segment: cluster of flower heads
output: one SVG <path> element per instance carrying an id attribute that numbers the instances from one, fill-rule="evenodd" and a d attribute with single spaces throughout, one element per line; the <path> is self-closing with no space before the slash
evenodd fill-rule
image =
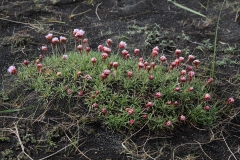
<path id="1" fill-rule="evenodd" d="M 195 75 L 194 69 L 197 69 L 199 64 L 200 64 L 200 60 L 196 59 L 193 55 L 189 55 L 187 60 L 184 64 L 184 57 L 181 57 L 181 50 L 176 48 L 175 52 L 176 59 L 170 63 L 169 72 L 175 68 L 177 68 L 183 64 L 187 68 L 181 70 L 179 75 L 179 79 L 180 83 L 174 90 L 174 92 L 180 92 L 182 84 L 188 81 L 190 85 Z M 86 56 L 90 52 L 90 48 L 88 43 L 88 39 L 84 39 L 85 32 L 80 29 L 74 29 L 73 33 L 75 44 L 77 40 L 78 44 L 76 48 L 81 55 L 85 49 Z M 155 70 L 155 59 L 158 55 L 160 50 L 157 46 L 152 49 L 151 56 L 153 60 L 150 64 L 141 57 L 139 59 L 138 66 L 138 70 L 144 69 L 148 71 L 148 74 L 151 69 Z M 111 47 L 113 42 L 111 39 L 107 39 L 106 46 L 100 45 L 98 47 L 98 51 L 101 52 L 102 62 L 105 62 L 106 59 L 111 56 Z M 58 39 L 57 37 L 53 37 L 53 34 L 49 34 L 45 36 L 46 40 L 53 46 L 57 47 L 60 38 L 60 43 L 66 48 L 66 42 L 67 38 L 62 36 Z M 122 41 L 118 44 L 118 48 L 121 49 L 122 57 L 126 60 L 130 58 L 130 54 L 127 49 L 127 42 Z M 103 82 L 110 74 L 113 67 L 117 70 L 118 66 L 118 62 L 110 62 L 109 69 L 104 70 L 100 76 Z M 43 66 L 40 62 L 42 61 L 43 57 L 41 54 L 35 64 L 38 72 L 40 72 Z M 17 70 L 15 66 L 10 66 L 7 71 L 12 75 L 17 74 Z M 162 55 L 158 58 L 161 64 L 165 63 L 167 60 L 166 56 Z M 203 101 L 207 101 L 211 100 L 211 95 L 208 93 L 206 93 L 203 98 Z M 134 108 L 125 108 L 126 112 L 130 115 L 134 114 Z M 153 103 L 150 101 L 145 104 L 145 109 L 149 109 L 153 107 Z M 175 102 L 168 101 L 166 105 L 172 105 L 177 106 L 179 102 L 175 101 Z M 42 51 L 48 55 L 48 49 L 46 45 L 42 47 Z M 135 57 L 139 57 L 140 49 L 134 49 Z M 162 93 L 160 92 L 155 93 L 155 98 L 158 99 L 162 97 Z M 234 99 L 232 97 L 228 99 L 227 104 L 230 105 L 234 103 Z M 82 77 L 86 80 L 90 80 L 93 78 L 88 74 Z M 101 112 L 104 116 L 108 113 L 106 108 L 102 108 Z M 186 119 L 185 115 L 180 115 L 179 118 L 180 121 L 185 121 Z M 91 60 L 93 67 L 97 61 L 97 60 L 94 56 Z M 205 85 L 208 85 L 213 82 L 213 78 L 209 78 Z M 99 106 L 96 102 L 92 104 L 92 108 L 99 108 Z M 127 71 L 128 78 L 131 78 L 133 74 L 131 71 Z M 171 126 L 172 122 L 169 120 L 164 124 L 167 126 Z M 27 67 L 30 61 L 24 60 L 23 64 Z M 134 119 L 129 120 L 129 124 L 132 125 L 136 122 Z M 72 94 L 72 90 L 65 88 L 65 89 L 69 95 Z M 65 54 L 62 57 L 63 60 L 67 60 L 69 56 Z M 203 110 L 210 111 L 210 106 L 205 106 Z M 154 80 L 154 75 L 149 75 L 149 80 Z M 77 77 L 81 77 L 81 71 L 77 71 Z M 79 97 L 83 95 L 83 90 L 78 92 Z M 148 115 L 144 114 L 141 118 L 148 119 Z M 58 77 L 62 76 L 62 72 L 56 72 Z M 194 87 L 189 87 L 188 91 L 190 92 L 194 90 Z M 92 99 L 99 94 L 99 91 L 96 91 L 96 95 L 92 95 Z"/>

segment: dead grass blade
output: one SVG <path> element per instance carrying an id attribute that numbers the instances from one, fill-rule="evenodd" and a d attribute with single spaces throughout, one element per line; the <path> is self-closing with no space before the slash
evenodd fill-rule
<path id="1" fill-rule="evenodd" d="M 188 11 L 200 16 L 205 17 L 206 17 L 206 16 L 196 11 L 182 5 L 171 0 L 168 0 L 168 2 L 171 2 L 176 6 L 180 8 Z"/>

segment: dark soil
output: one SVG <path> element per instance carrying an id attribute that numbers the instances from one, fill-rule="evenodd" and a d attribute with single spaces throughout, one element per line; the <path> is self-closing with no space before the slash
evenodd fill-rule
<path id="1" fill-rule="evenodd" d="M 177 127 L 174 131 L 158 135 L 142 130 L 132 135 L 126 132 L 118 133 L 111 131 L 100 123 L 84 122 L 84 116 L 77 114 L 87 112 L 83 109 L 79 109 L 77 104 L 73 103 L 73 109 L 67 114 L 59 110 L 54 110 L 54 103 L 46 104 L 41 102 L 38 95 L 30 90 L 24 90 L 24 86 L 11 87 L 14 79 L 7 74 L 7 67 L 21 63 L 26 59 L 33 60 L 41 54 L 41 46 L 46 44 L 45 35 L 52 32 L 56 37 L 63 36 L 69 37 L 68 50 L 73 49 L 74 43 L 70 41 L 73 29 L 77 28 L 85 30 L 91 48 L 97 51 L 97 46 L 104 43 L 109 38 L 113 40 L 113 49 L 122 40 L 127 42 L 129 51 L 138 48 L 142 50 L 143 57 L 150 55 L 152 47 L 159 46 L 170 59 L 176 47 L 182 49 L 185 54 L 194 54 L 205 63 L 206 67 L 201 69 L 208 74 L 213 56 L 213 47 L 216 27 L 219 14 L 223 1 L 193 0 L 176 0 L 181 4 L 206 15 L 208 19 L 179 8 L 166 0 L 94 0 L 93 2 L 85 0 L 28 0 L 24 1 L 12 0 L 1 0 L 0 5 L 0 77 L 1 83 L 0 106 L 1 111 L 9 109 L 24 108 L 29 108 L 18 112 L 6 113 L 0 113 L 0 159 L 44 159 L 91 159 L 95 160 L 110 159 L 114 160 L 121 159 L 201 159 L 227 160 L 240 159 L 240 124 L 239 120 L 240 96 L 240 75 L 239 71 L 240 65 L 240 20 L 239 16 L 240 6 L 238 0 L 226 0 L 222 12 L 218 30 L 216 65 L 215 69 L 216 73 L 214 78 L 217 86 L 218 98 L 227 98 L 231 96 L 235 98 L 235 103 L 231 117 L 226 115 L 225 120 L 216 124 L 213 128 L 194 126 L 188 124 Z M 28 157 L 22 153 L 22 148 L 30 157 Z"/>

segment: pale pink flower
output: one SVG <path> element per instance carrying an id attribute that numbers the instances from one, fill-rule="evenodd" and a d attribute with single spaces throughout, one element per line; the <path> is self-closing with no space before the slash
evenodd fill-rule
<path id="1" fill-rule="evenodd" d="M 52 41 L 53 34 L 49 33 L 49 34 L 45 36 L 46 40 L 50 42 Z"/>
<path id="2" fill-rule="evenodd" d="M 140 49 L 134 49 L 134 53 L 137 57 L 139 55 L 140 51 Z"/>
<path id="3" fill-rule="evenodd" d="M 93 78 L 88 74 L 83 77 L 87 80 L 91 80 Z"/>
<path id="4" fill-rule="evenodd" d="M 160 60 L 163 64 L 167 59 L 165 56 L 161 56 L 160 59 Z"/>
<path id="5" fill-rule="evenodd" d="M 68 59 L 68 55 L 63 55 L 62 58 L 64 60 Z"/>
<path id="6" fill-rule="evenodd" d="M 121 49 L 125 49 L 127 46 L 126 42 L 122 41 L 119 43 L 119 48 Z"/>
<path id="7" fill-rule="evenodd" d="M 172 122 L 171 121 L 167 121 L 166 124 L 167 128 L 168 127 L 172 125 Z"/>
<path id="8" fill-rule="evenodd" d="M 74 29 L 73 34 L 75 37 L 76 33 L 80 30 L 78 29 Z"/>
<path id="9" fill-rule="evenodd" d="M 110 74 L 110 70 L 107 69 L 106 71 L 105 69 L 103 73 L 108 76 Z"/>
<path id="10" fill-rule="evenodd" d="M 179 118 L 180 121 L 185 121 L 186 119 L 187 118 L 183 115 L 182 114 Z"/>
<path id="11" fill-rule="evenodd" d="M 211 100 L 211 98 L 210 93 L 209 95 L 208 93 L 204 95 L 204 99 L 205 101 L 210 100 Z"/>
<path id="12" fill-rule="evenodd" d="M 16 74 L 17 72 L 17 68 L 16 70 L 15 66 L 10 66 L 7 71 L 11 74 Z"/>
<path id="13" fill-rule="evenodd" d="M 53 37 L 55 38 L 52 38 L 52 44 L 56 46 L 59 42 L 59 39 L 57 37 Z"/>
<path id="14" fill-rule="evenodd" d="M 47 46 L 42 46 L 42 48 L 41 48 L 43 52 L 47 53 Z"/>
<path id="15" fill-rule="evenodd" d="M 204 109 L 205 111 L 209 111 L 210 110 L 210 106 L 205 106 Z"/>
<path id="16" fill-rule="evenodd" d="M 67 38 L 62 36 L 60 36 L 60 41 L 62 44 L 66 44 L 66 42 Z"/>
<path id="17" fill-rule="evenodd" d="M 153 103 L 152 102 L 148 102 L 145 106 L 147 109 L 152 107 L 153 105 Z"/>
<path id="18" fill-rule="evenodd" d="M 130 121 L 129 119 L 129 124 L 132 125 L 135 123 L 135 120 L 131 119 Z"/>
<path id="19" fill-rule="evenodd" d="M 181 50 L 180 49 L 176 49 L 175 52 L 176 57 L 178 58 L 181 53 Z"/>
<path id="20" fill-rule="evenodd" d="M 157 92 L 155 95 L 156 99 L 161 98 L 162 95 L 161 92 Z"/>
<path id="21" fill-rule="evenodd" d="M 154 50 L 158 52 L 159 52 L 159 48 L 160 47 L 156 46 L 152 49 Z"/>
<path id="22" fill-rule="evenodd" d="M 234 102 L 234 98 L 230 97 L 232 98 L 229 98 L 227 104 L 233 104 Z"/>
<path id="23" fill-rule="evenodd" d="M 79 39 L 83 38 L 83 37 L 85 33 L 81 28 L 77 33 L 76 31 L 75 37 L 78 37 Z"/>

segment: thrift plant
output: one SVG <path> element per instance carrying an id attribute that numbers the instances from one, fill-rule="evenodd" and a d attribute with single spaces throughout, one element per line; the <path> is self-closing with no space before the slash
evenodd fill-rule
<path id="1" fill-rule="evenodd" d="M 160 50 L 157 46 L 153 48 L 148 57 L 144 58 L 139 55 L 143 54 L 139 49 L 127 50 L 127 42 L 121 41 L 118 45 L 118 53 L 112 53 L 112 40 L 108 39 L 105 46 L 101 44 L 96 51 L 92 51 L 89 46 L 88 41 L 84 36 L 85 32 L 80 29 L 74 29 L 73 33 L 74 37 L 76 51 L 66 52 L 66 46 L 67 38 L 60 36 L 59 39 L 51 34 L 46 35 L 46 45 L 42 46 L 42 55 L 35 61 L 31 61 L 25 60 L 21 66 L 10 66 L 8 72 L 13 76 L 17 76 L 20 82 L 26 84 L 40 94 L 43 99 L 49 101 L 53 99 L 68 99 L 70 103 L 66 106 L 65 111 L 71 110 L 71 99 L 76 99 L 79 103 L 79 107 L 84 107 L 89 111 L 85 114 L 89 115 L 89 121 L 101 121 L 111 129 L 119 131 L 123 129 L 133 131 L 144 127 L 149 130 L 157 132 L 166 129 L 171 129 L 182 124 L 186 124 L 190 122 L 196 125 L 211 125 L 218 120 L 226 110 L 235 102 L 231 96 L 228 100 L 219 101 L 213 91 L 212 87 L 213 78 L 206 79 L 200 76 L 199 72 L 200 60 L 196 59 L 194 55 L 190 55 L 185 59 L 181 54 L 181 50 L 177 49 L 173 54 L 173 60 L 168 60 L 165 55 L 161 54 Z M 51 47 L 51 51 L 47 48 Z"/>

